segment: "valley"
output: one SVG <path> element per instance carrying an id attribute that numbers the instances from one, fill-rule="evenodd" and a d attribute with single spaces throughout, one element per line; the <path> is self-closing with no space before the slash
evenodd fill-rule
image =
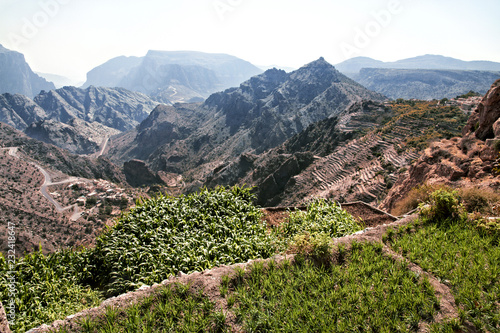
<path id="1" fill-rule="evenodd" d="M 439 97 L 416 99 L 399 92 L 393 95 L 373 91 L 345 75 L 321 57 L 290 73 L 274 68 L 247 78 L 224 90 L 210 91 L 223 86 L 211 57 L 196 53 L 194 72 L 187 72 L 186 65 L 171 63 L 191 54 L 150 51 L 145 58 L 116 58 L 95 70 L 89 77 L 100 82 L 141 82 L 143 71 L 152 76 L 153 90 L 98 87 L 89 82 L 86 88 L 67 87 L 43 91 L 32 98 L 8 92 L 0 96 L 0 234 L 12 233 L 8 225 L 15 225 L 15 256 L 21 282 L 38 290 L 16 299 L 25 317 L 14 326 L 18 331 L 58 320 L 82 310 L 117 301 L 121 317 L 133 316 L 119 299 L 103 299 L 131 291 L 141 294 L 176 282 L 224 268 L 232 278 L 217 275 L 211 283 L 210 297 L 222 305 L 228 317 L 218 318 L 221 325 L 250 328 L 254 325 L 242 302 L 235 311 L 237 283 L 249 283 L 259 266 L 228 266 L 259 258 L 274 266 L 270 258 L 291 256 L 294 269 L 308 264 L 336 269 L 348 262 L 358 266 L 358 255 L 369 254 L 380 268 L 376 275 L 389 277 L 385 268 L 391 263 L 411 262 L 411 268 L 398 264 L 393 273 L 411 280 L 421 303 L 432 304 L 425 315 L 408 306 L 395 310 L 404 327 L 497 327 L 494 304 L 477 299 L 486 308 L 479 314 L 458 314 L 455 304 L 467 308 L 461 295 L 440 279 L 440 272 L 399 250 L 399 242 L 432 229 L 435 225 L 460 234 L 452 224 L 463 226 L 478 248 L 485 246 L 477 235 L 494 243 L 499 227 L 495 217 L 500 200 L 499 162 L 500 140 L 500 79 L 481 95 L 458 79 L 452 89 Z M 236 82 L 253 70 L 248 64 L 219 55 L 214 63 L 235 62 L 246 69 L 230 78 Z M 7 270 L 8 239 L 1 238 L 0 269 Z M 63 323 L 72 329 L 80 325 L 71 317 L 53 324 L 56 329 Z M 481 254 L 484 260 L 497 260 L 496 246 Z M 495 73 L 474 72 L 483 82 L 495 80 Z M 434 70 L 430 75 L 447 81 L 451 71 Z M 368 259 L 360 256 L 359 272 L 372 269 Z M 413 69 L 361 69 L 381 74 Z M 440 95 L 447 89 L 430 84 L 428 90 Z M 36 302 L 39 292 L 52 300 L 51 304 Z M 498 284 L 493 284 L 492 291 L 479 291 L 488 297 L 496 296 Z M 41 277 L 26 267 L 37 267 L 49 273 Z M 87 320 L 99 326 L 102 313 Z M 178 74 L 186 79 L 182 85 L 174 84 Z M 446 295 L 448 303 L 435 299 L 435 295 Z M 411 91 L 404 84 L 395 82 L 402 91 Z M 63 309 L 57 303 L 64 299 L 69 305 Z M 187 285 L 185 295 L 195 292 Z M 29 303 L 35 304 L 31 309 L 22 308 Z M 161 79 L 160 72 L 172 75 Z M 196 280 L 199 287 L 207 280 Z M 449 201 L 440 207 L 441 198 Z M 113 77 L 119 67 L 121 76 Z M 413 295 L 408 304 L 415 304 Z"/>

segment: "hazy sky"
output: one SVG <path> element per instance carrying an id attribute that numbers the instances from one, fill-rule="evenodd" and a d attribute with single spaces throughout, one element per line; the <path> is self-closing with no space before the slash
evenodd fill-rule
<path id="1" fill-rule="evenodd" d="M 89 70 L 116 56 L 124 55 L 144 56 L 149 49 L 164 50 L 191 50 L 234 55 L 258 65 L 279 65 L 297 68 L 322 56 L 333 65 L 354 56 L 366 56 L 385 61 L 392 61 L 424 54 L 439 54 L 467 60 L 490 60 L 500 62 L 500 0 L 307 0 L 124 0 L 0 0 L 0 44 L 24 54 L 34 71 L 58 74 L 83 81 Z"/>

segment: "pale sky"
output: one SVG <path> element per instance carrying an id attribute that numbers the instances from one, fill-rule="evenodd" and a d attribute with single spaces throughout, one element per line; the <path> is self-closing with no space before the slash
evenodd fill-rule
<path id="1" fill-rule="evenodd" d="M 34 71 L 66 76 L 84 82 L 87 71 L 117 56 L 144 56 L 148 50 L 189 50 L 213 53 L 227 53 L 259 65 L 276 65 L 297 68 L 322 56 L 333 65 L 355 56 L 365 56 L 384 61 L 392 61 L 427 54 L 438 54 L 466 60 L 488 60 L 500 62 L 500 0 L 494 0 L 295 0 L 38 0 L 0 0 L 0 45 L 23 53 Z"/>

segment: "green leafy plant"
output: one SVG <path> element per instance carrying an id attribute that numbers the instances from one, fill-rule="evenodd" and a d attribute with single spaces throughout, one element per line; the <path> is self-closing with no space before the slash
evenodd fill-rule
<path id="1" fill-rule="evenodd" d="M 93 277 L 104 289 L 108 295 L 113 295 L 134 289 L 143 284 L 149 285 L 160 282 L 167 277 L 180 271 L 187 273 L 194 271 L 200 271 L 223 264 L 231 264 L 252 259 L 269 257 L 277 251 L 273 236 L 267 232 L 266 226 L 261 220 L 262 212 L 252 203 L 253 197 L 249 189 L 236 187 L 228 189 L 222 187 L 214 190 L 203 189 L 198 193 L 176 198 L 160 195 L 150 200 L 145 201 L 118 220 L 118 224 L 97 239 L 96 246 L 92 253 L 95 266 Z"/>
<path id="2" fill-rule="evenodd" d="M 331 237 L 340 237 L 360 231 L 361 227 L 358 223 L 351 215 L 341 208 L 340 204 L 324 199 L 314 199 L 307 207 L 306 211 L 299 210 L 291 212 L 287 223 L 281 225 L 281 232 L 284 237 L 291 239 L 295 236 L 306 233 L 315 234 L 325 234 Z"/>

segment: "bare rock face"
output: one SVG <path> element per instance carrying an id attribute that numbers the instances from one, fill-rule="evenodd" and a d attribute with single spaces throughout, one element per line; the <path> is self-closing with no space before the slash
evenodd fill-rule
<path id="1" fill-rule="evenodd" d="M 407 173 L 401 176 L 379 207 L 390 211 L 396 202 L 404 198 L 411 189 L 424 183 L 433 184 L 442 184 L 460 186 L 472 185 L 477 186 L 500 187 L 500 181 L 492 173 L 494 163 L 499 153 L 500 129 L 500 80 L 497 80 L 492 86 L 476 110 L 472 113 L 466 126 L 463 131 L 463 137 L 438 141 L 431 145 L 410 169 Z"/>
<path id="2" fill-rule="evenodd" d="M 474 120 L 477 119 L 478 125 L 475 135 L 478 139 L 483 140 L 494 138 L 496 137 L 494 128 L 497 127 L 497 133 L 499 133 L 498 128 L 498 123 L 495 127 L 495 124 L 500 117 L 500 80 L 497 80 L 485 96 L 483 100 L 478 107 L 476 111 L 478 117 L 474 117 Z"/>

